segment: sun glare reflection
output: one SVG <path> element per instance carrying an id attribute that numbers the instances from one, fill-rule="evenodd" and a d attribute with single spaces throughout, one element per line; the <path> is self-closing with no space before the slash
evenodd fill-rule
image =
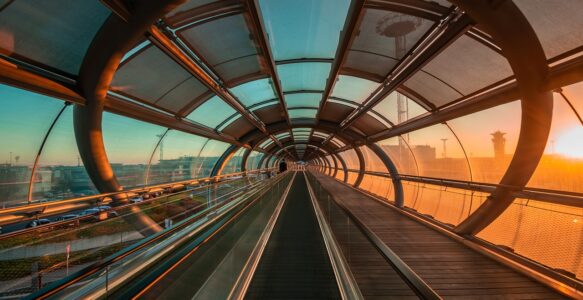
<path id="1" fill-rule="evenodd" d="M 577 126 L 567 130 L 558 137 L 556 143 L 556 153 L 572 158 L 583 159 L 583 126 Z"/>

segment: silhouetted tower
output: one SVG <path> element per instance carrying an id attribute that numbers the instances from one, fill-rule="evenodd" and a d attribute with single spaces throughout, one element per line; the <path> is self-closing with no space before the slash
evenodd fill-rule
<path id="1" fill-rule="evenodd" d="M 498 130 L 495 132 L 490 134 L 493 136 L 492 140 L 494 148 L 494 155 L 496 159 L 500 159 L 504 158 L 505 154 L 505 144 L 506 140 L 504 136 L 507 133 L 505 133 Z"/>
<path id="2" fill-rule="evenodd" d="M 407 35 L 415 31 L 418 27 L 422 25 L 422 19 L 420 18 L 404 14 L 400 14 L 390 13 L 379 21 L 376 26 L 376 32 L 380 35 L 396 39 L 395 40 L 395 57 L 399 59 L 403 58 L 407 53 Z M 398 124 L 408 120 L 408 102 L 405 96 L 397 92 L 397 118 Z M 409 141 L 409 135 L 405 133 L 402 137 L 408 144 Z M 399 144 L 400 148 L 404 148 L 403 141 L 399 138 Z"/>
<path id="3" fill-rule="evenodd" d="M 445 158 L 447 157 L 446 144 L 446 143 L 448 139 L 446 138 L 442 138 L 441 140 L 443 143 L 443 151 L 442 155 L 444 159 Z"/>

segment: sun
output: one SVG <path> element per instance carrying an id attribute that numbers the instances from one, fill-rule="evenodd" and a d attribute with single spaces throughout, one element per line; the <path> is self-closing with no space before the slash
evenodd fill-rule
<path id="1" fill-rule="evenodd" d="M 556 153 L 572 158 L 583 158 L 583 126 L 577 126 L 568 129 L 558 136 L 556 143 Z"/>

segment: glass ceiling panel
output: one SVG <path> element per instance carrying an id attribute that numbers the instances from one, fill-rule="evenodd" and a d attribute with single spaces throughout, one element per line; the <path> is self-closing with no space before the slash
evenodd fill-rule
<path id="1" fill-rule="evenodd" d="M 330 63 L 292 63 L 288 64 L 277 65 L 277 70 L 282 86 L 283 92 L 303 90 L 324 90 L 328 76 L 329 76 L 331 65 Z"/>
<path id="2" fill-rule="evenodd" d="M 291 109 L 288 111 L 289 113 L 290 118 L 294 119 L 299 118 L 315 118 L 317 111 L 317 109 Z"/>
<path id="3" fill-rule="evenodd" d="M 234 109 L 217 96 L 214 96 L 199 106 L 191 113 L 186 118 L 198 123 L 202 124 L 211 128 L 215 128 L 221 123 L 236 112 Z"/>
<path id="4" fill-rule="evenodd" d="M 434 22 L 413 16 L 390 11 L 374 9 L 365 9 L 365 14 L 357 35 L 348 54 L 347 60 L 344 67 L 360 70 L 374 74 L 384 78 L 392 68 L 396 65 L 398 61 L 404 57 L 432 26 Z"/>
<path id="5" fill-rule="evenodd" d="M 322 97 L 322 93 L 295 93 L 293 94 L 289 94 L 285 95 L 285 100 L 288 108 L 299 107 L 311 107 L 318 108 Z"/>
<path id="6" fill-rule="evenodd" d="M 10 1 L 12 2 L 0 11 L 0 52 L 9 56 L 29 59 L 66 72 L 77 75 L 86 52 L 93 38 L 111 12 L 98 1 L 82 1 L 60 0 L 43 1 L 29 0 Z"/>
<path id="7" fill-rule="evenodd" d="M 438 107 L 442 106 L 463 96 L 462 94 L 438 79 L 422 71 L 419 71 L 413 75 L 410 79 L 405 82 L 404 85 L 432 103 Z"/>
<path id="8" fill-rule="evenodd" d="M 262 79 L 253 81 L 234 87 L 230 89 L 233 94 L 247 107 L 268 100 L 276 98 L 274 91 L 270 83 L 270 79 Z"/>
<path id="9" fill-rule="evenodd" d="M 515 2 L 534 29 L 542 45 L 547 58 L 552 58 L 558 55 L 583 45 L 583 17 L 583 2 L 579 0 L 564 0 L 560 1 L 538 0 L 516 0 Z"/>
<path id="10" fill-rule="evenodd" d="M 344 99 L 353 101 L 361 104 L 380 84 L 372 81 L 352 76 L 340 75 L 336 84 L 333 91 L 332 96 Z"/>
<path id="11" fill-rule="evenodd" d="M 258 147 L 264 149 L 265 149 L 274 142 L 273 141 L 272 139 L 267 139 L 261 143 Z"/>
<path id="12" fill-rule="evenodd" d="M 176 112 L 204 93 L 209 90 L 183 68 L 155 46 L 149 46 L 131 59 L 121 65 L 115 74 L 111 87 L 116 92 L 133 96 L 166 109 Z"/>
<path id="13" fill-rule="evenodd" d="M 250 37 L 251 33 L 242 14 L 219 18 L 210 22 L 202 22 L 200 25 L 180 31 L 179 35 L 212 67 L 224 81 L 228 82 L 234 79 L 242 77 L 246 75 L 260 72 L 260 65 L 257 54 L 257 49 Z"/>
<path id="14" fill-rule="evenodd" d="M 189 0 L 183 4 L 179 6 L 168 14 L 167 17 L 171 17 L 175 16 L 192 9 L 197 8 L 201 6 L 215 2 L 217 2 L 220 0 Z"/>
<path id="15" fill-rule="evenodd" d="M 323 0 L 319 1 L 301 0 L 279 0 L 275 1 L 267 0 L 260 0 L 259 3 L 266 26 L 266 30 L 269 37 L 269 41 L 275 60 L 281 60 L 299 58 L 334 58 L 340 34 L 345 22 L 350 2 L 349 0 Z"/>
<path id="16" fill-rule="evenodd" d="M 391 93 L 375 106 L 373 108 L 374 111 L 378 112 L 394 124 L 398 124 L 425 113 L 427 112 L 426 110 L 414 101 L 402 94 L 397 92 Z M 399 101 L 401 104 L 401 109 L 399 109 Z"/>
<path id="17" fill-rule="evenodd" d="M 288 137 L 292 134 L 289 132 L 282 132 L 284 133 L 280 133 L 273 136 L 278 139 L 279 140 L 280 140 L 286 137 Z"/>
<path id="18" fill-rule="evenodd" d="M 295 128 L 291 130 L 294 135 L 302 133 L 308 133 L 308 134 L 310 133 L 312 129 L 310 128 Z"/>

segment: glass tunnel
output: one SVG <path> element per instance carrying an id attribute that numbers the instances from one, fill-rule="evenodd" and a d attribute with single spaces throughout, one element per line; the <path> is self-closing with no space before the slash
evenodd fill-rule
<path id="1" fill-rule="evenodd" d="M 445 298 L 583 298 L 583 0 L 133 0 L 0 0 L 0 298 L 258 298 L 388 298 L 392 297 Z M 287 281 L 261 285 L 280 275 L 268 268 L 267 261 L 286 269 L 287 264 L 315 265 L 314 275 L 333 278 L 325 287 Z M 358 259 L 356 242 L 371 248 L 362 253 L 396 275 L 362 275 L 368 265 Z M 273 253 L 275 241 L 286 244 L 295 231 L 312 232 L 298 241 L 294 251 Z M 196 273 L 205 278 L 192 281 L 192 294 L 175 294 L 190 287 L 176 283 Z M 236 261 L 230 269 L 209 253 L 225 251 L 223 258 Z M 216 273 L 229 278 L 220 285 Z M 306 277 L 295 271 L 289 278 Z M 309 279 L 322 284 L 319 276 Z"/>

